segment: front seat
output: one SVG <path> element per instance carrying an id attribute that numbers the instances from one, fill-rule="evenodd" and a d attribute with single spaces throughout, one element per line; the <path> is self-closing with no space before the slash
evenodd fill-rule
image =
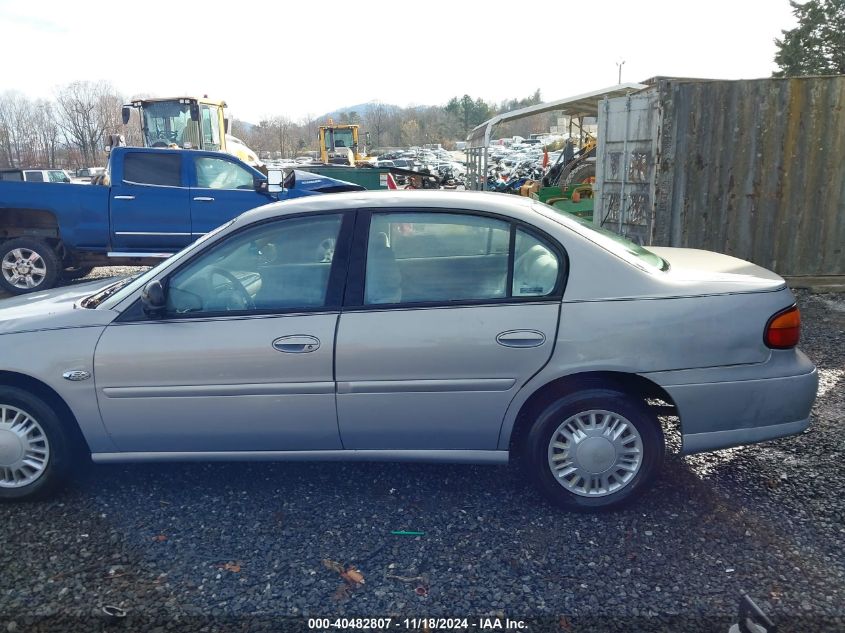
<path id="1" fill-rule="evenodd" d="M 401 288 L 402 278 L 400 269 L 393 252 L 389 245 L 387 234 L 382 232 L 374 236 L 370 243 L 367 256 L 365 291 L 365 303 L 371 304 L 400 303 L 402 295 Z"/>

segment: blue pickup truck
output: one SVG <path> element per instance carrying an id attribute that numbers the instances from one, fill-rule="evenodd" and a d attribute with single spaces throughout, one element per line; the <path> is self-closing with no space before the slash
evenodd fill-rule
<path id="1" fill-rule="evenodd" d="M 104 184 L 0 182 L 0 289 L 15 295 L 50 288 L 62 279 L 81 277 L 98 265 L 151 265 L 179 250 L 207 232 L 249 209 L 280 200 L 308 195 L 361 190 L 361 186 L 305 172 L 292 171 L 280 186 L 272 186 L 265 175 L 229 154 L 203 151 L 122 147 L 112 150 Z"/>

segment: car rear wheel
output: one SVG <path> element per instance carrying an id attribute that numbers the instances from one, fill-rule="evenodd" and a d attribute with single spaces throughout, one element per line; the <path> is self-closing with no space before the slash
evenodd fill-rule
<path id="1" fill-rule="evenodd" d="M 0 387 L 0 500 L 12 500 L 38 498 L 48 495 L 65 476 L 69 469 L 71 441 L 55 412 L 44 401 L 28 392 L 14 387 Z"/>
<path id="2" fill-rule="evenodd" d="M 59 259 L 48 243 L 38 239 L 23 237 L 9 240 L 3 243 L 0 249 L 0 287 L 10 293 L 15 294 L 21 294 L 51 288 L 55 284 L 59 270 Z"/>
<path id="3" fill-rule="evenodd" d="M 550 404 L 540 413 L 528 434 L 525 449 L 526 463 L 532 478 L 544 494 L 554 503 L 568 509 L 595 511 L 615 508 L 631 501 L 645 490 L 661 466 L 664 453 L 664 438 L 657 419 L 644 402 L 619 391 L 608 389 L 589 389 L 568 395 Z"/>

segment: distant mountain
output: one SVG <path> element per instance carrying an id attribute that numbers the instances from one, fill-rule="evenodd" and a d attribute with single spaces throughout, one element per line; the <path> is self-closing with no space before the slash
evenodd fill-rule
<path id="1" fill-rule="evenodd" d="M 356 112 L 361 119 L 364 119 L 376 106 L 381 105 L 388 112 L 400 109 L 398 105 L 382 103 L 371 102 L 353 105 L 340 108 L 317 117 L 318 122 L 330 118 L 335 120 L 339 120 L 342 114 L 347 113 Z"/>

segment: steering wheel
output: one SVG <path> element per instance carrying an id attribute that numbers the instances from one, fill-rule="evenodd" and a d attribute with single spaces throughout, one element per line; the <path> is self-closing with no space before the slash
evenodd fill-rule
<path id="1" fill-rule="evenodd" d="M 254 301 L 242 283 L 229 271 L 219 267 L 212 267 L 209 271 L 209 280 L 216 274 L 221 276 L 229 281 L 234 291 L 239 294 L 243 302 L 243 306 L 234 309 L 255 309 Z"/>
<path id="2" fill-rule="evenodd" d="M 169 146 L 171 142 L 164 139 L 158 139 L 153 142 L 152 141 L 151 147 L 156 148 L 164 148 L 169 147 Z"/>

